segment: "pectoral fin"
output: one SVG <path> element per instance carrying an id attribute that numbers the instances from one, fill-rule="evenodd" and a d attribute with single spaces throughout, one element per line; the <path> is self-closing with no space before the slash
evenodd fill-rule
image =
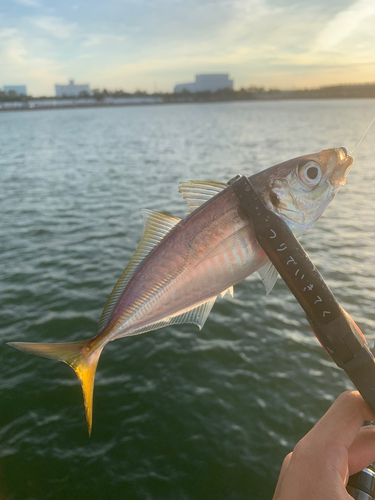
<path id="1" fill-rule="evenodd" d="M 268 295 L 272 290 L 277 280 L 279 275 L 278 272 L 274 266 L 270 261 L 269 263 L 264 266 L 258 270 L 258 272 L 262 280 L 266 290 L 266 294 Z"/>

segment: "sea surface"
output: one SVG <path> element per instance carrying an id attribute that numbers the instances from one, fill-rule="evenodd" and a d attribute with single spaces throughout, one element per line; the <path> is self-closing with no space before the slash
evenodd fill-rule
<path id="1" fill-rule="evenodd" d="M 280 278 L 269 297 L 256 275 L 235 286 L 234 297 L 218 299 L 202 331 L 193 325 L 179 325 L 110 343 L 101 356 L 96 379 L 92 438 L 88 438 L 79 382 L 68 365 L 20 353 L 5 344 L 10 341 L 61 342 L 81 340 L 95 335 L 101 312 L 113 287 L 133 253 L 143 231 L 141 208 L 157 209 L 183 218 L 187 206 L 177 189 L 180 181 L 203 180 L 229 181 L 236 173 L 250 174 L 293 157 L 343 145 L 351 152 L 375 114 L 375 99 L 214 103 L 20 112 L 3 112 L 0 117 L 0 500 L 118 500 L 271 499 L 283 458 L 343 391 L 353 387 L 345 374 L 332 363 L 310 330 L 302 310 Z M 301 241 L 339 301 L 358 324 L 372 346 L 375 335 L 375 124 L 357 151 L 348 181 L 320 219 Z"/>

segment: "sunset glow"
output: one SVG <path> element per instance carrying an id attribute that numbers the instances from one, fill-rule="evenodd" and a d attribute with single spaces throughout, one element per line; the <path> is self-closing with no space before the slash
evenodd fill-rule
<path id="1" fill-rule="evenodd" d="M 89 83 L 92 88 L 157 91 L 170 92 L 176 83 L 191 81 L 196 73 L 229 73 L 234 80 L 235 88 L 253 85 L 286 89 L 346 83 L 375 82 L 375 4 L 373 0 L 318 2 L 279 0 L 219 0 L 214 2 L 205 0 L 174 1 L 170 0 L 109 0 L 105 2 L 94 0 L 89 4 L 78 0 L 68 0 L 62 3 L 55 0 L 11 0 L 3 3 L 0 9 L 0 57 L 1 73 L 0 86 L 25 84 L 32 95 L 53 95 L 55 83 L 64 83 L 71 77 L 79 83 Z"/>

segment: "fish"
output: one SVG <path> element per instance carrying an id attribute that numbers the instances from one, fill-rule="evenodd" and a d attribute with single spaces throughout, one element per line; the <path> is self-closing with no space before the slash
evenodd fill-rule
<path id="1" fill-rule="evenodd" d="M 88 432 L 91 436 L 94 381 L 99 357 L 107 343 L 120 338 L 137 335 L 171 325 L 193 323 L 202 328 L 218 296 L 233 295 L 233 286 L 258 270 L 268 294 L 277 280 L 278 274 L 256 240 L 251 221 L 241 205 L 229 183 L 197 181 L 182 182 L 178 189 L 188 204 L 187 216 L 182 219 L 167 214 L 143 209 L 144 233 L 135 252 L 116 284 L 103 311 L 96 336 L 84 341 L 54 344 L 23 342 L 8 342 L 10 346 L 24 352 L 65 362 L 76 372 L 82 387 Z M 347 175 L 354 160 L 343 146 L 295 158 L 273 166 L 248 178 L 265 205 L 281 217 L 297 237 L 306 232 L 323 213 L 341 186 L 345 184 Z"/>

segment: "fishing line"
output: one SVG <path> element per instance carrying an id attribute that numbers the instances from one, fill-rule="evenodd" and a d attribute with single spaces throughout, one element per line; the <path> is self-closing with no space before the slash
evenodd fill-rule
<path id="1" fill-rule="evenodd" d="M 374 117 L 364 133 L 362 137 L 357 145 L 349 154 L 352 155 L 353 153 L 358 147 L 362 142 L 366 135 L 368 131 L 374 122 L 375 121 L 375 117 Z"/>

